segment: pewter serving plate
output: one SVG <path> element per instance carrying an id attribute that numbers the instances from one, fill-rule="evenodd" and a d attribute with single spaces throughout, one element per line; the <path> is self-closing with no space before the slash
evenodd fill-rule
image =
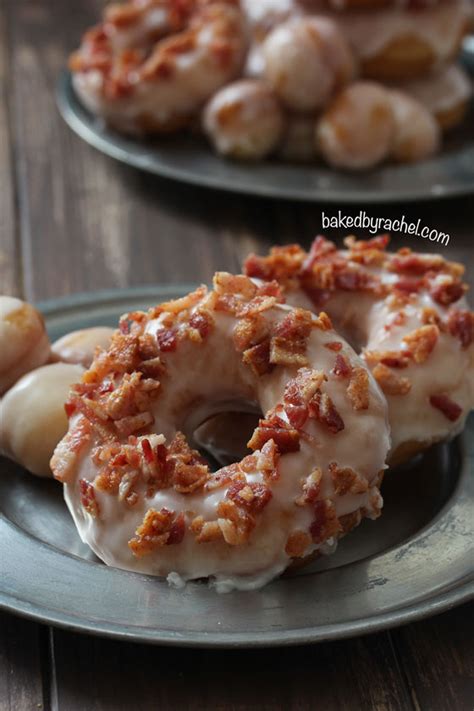
<path id="1" fill-rule="evenodd" d="M 355 173 L 337 171 L 321 164 L 295 164 L 274 160 L 257 163 L 248 163 L 226 160 L 217 155 L 203 138 L 185 134 L 169 135 L 160 139 L 143 141 L 124 136 L 106 126 L 86 110 L 75 95 L 69 73 L 65 72 L 60 79 L 57 96 L 60 112 L 73 131 L 100 151 L 122 162 L 161 176 L 200 186 L 267 197 L 317 202 L 366 203 L 423 200 L 474 193 L 474 100 L 469 114 L 462 125 L 445 138 L 442 152 L 430 159 L 413 165 L 385 165 L 367 172 Z"/>
<path id="2" fill-rule="evenodd" d="M 129 640 L 182 646 L 231 647 L 300 644 L 356 635 L 419 619 L 445 610 L 474 597 L 474 421 L 472 417 L 463 435 L 452 443 L 436 447 L 404 468 L 387 472 L 383 488 L 385 508 L 379 521 L 365 521 L 341 542 L 336 554 L 277 580 L 261 590 L 220 595 L 201 582 L 189 583 L 183 591 L 170 588 L 164 580 L 104 566 L 81 542 L 64 503 L 60 484 L 36 478 L 0 457 L 0 606 L 10 611 L 65 628 Z M 77 296 L 40 305 L 53 339 L 73 329 L 102 324 L 116 325 L 119 314 L 183 294 L 189 288 L 152 288 L 123 292 L 111 292 Z"/>

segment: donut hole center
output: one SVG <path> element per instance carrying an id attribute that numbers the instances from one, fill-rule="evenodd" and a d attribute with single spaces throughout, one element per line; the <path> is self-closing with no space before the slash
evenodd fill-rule
<path id="1" fill-rule="evenodd" d="M 228 410 L 214 414 L 203 421 L 192 431 L 192 440 L 195 446 L 208 461 L 211 469 L 215 470 L 241 460 L 245 456 L 251 453 L 246 444 L 250 439 L 254 430 L 263 414 L 257 410 L 245 412 Z"/>

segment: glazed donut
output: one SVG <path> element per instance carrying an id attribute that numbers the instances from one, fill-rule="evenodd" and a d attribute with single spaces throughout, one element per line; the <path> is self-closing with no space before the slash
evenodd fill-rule
<path id="1" fill-rule="evenodd" d="M 443 130 L 448 130 L 460 124 L 464 118 L 473 92 L 471 79 L 465 70 L 460 65 L 452 64 L 426 77 L 400 84 L 399 88 L 411 95 L 425 106 L 434 116 Z"/>
<path id="2" fill-rule="evenodd" d="M 71 58 L 70 62 L 75 90 L 86 107 L 118 130 L 129 133 L 160 133 L 176 130 L 187 124 L 216 90 L 234 78 L 242 68 L 246 47 L 246 33 L 244 19 L 235 0 L 131 0 L 123 5 L 112 5 L 105 9 L 103 22 L 85 34 L 81 47 Z"/>
<path id="3" fill-rule="evenodd" d="M 241 159 L 254 160 L 263 158 L 273 152 L 281 139 L 284 128 L 284 115 L 276 96 L 269 86 L 260 80 L 244 79 L 230 84 L 217 92 L 205 109 L 203 121 L 205 132 L 216 150 L 223 155 Z"/>
<path id="4" fill-rule="evenodd" d="M 294 114 L 287 115 L 286 129 L 283 135 L 277 154 L 287 161 L 306 162 L 314 161 L 317 155 L 315 137 L 316 115 Z"/>
<path id="5" fill-rule="evenodd" d="M 416 99 L 401 91 L 392 90 L 390 94 L 393 104 L 395 123 L 395 132 L 391 155 L 396 161 L 407 163 L 423 160 L 433 155 L 439 150 L 441 141 L 441 134 L 439 126 L 432 114 Z"/>
<path id="6" fill-rule="evenodd" d="M 55 363 L 42 366 L 24 375 L 6 394 L 0 403 L 0 451 L 36 475 L 43 477 L 51 477 L 52 473 L 49 464 L 52 455 L 57 444 L 67 432 L 68 422 L 64 408 L 71 385 L 81 377 L 84 370 L 81 366 L 63 363 Z"/>
<path id="7" fill-rule="evenodd" d="M 366 77 L 386 81 L 402 81 L 421 76 L 453 59 L 459 51 L 462 39 L 467 30 L 471 15 L 471 9 L 468 0 L 450 0 L 430 7 L 419 9 L 405 9 L 396 7 L 368 12 L 346 12 L 338 14 L 337 18 L 341 29 L 350 43 L 360 64 L 361 74 Z"/>
<path id="8" fill-rule="evenodd" d="M 105 349 L 109 347 L 111 339 L 115 329 L 107 327 L 92 327 L 71 332 L 63 336 L 54 342 L 51 348 L 53 360 L 68 363 L 79 364 L 87 368 L 91 365 L 97 348 Z"/>
<path id="9" fill-rule="evenodd" d="M 81 537 L 104 562 L 117 567 L 162 576 L 178 586 L 193 578 L 212 578 L 218 590 L 255 589 L 281 573 L 295 559 L 332 549 L 337 538 L 357 524 L 363 516 L 378 517 L 381 505 L 379 487 L 389 442 L 386 401 L 374 380 L 352 349 L 333 331 L 329 317 L 282 305 L 277 284 L 257 285 L 247 277 L 217 273 L 211 293 L 204 287 L 181 299 L 161 305 L 147 313 L 137 312 L 124 316 L 108 352 L 100 354 L 72 392 L 67 404 L 70 421 L 69 432 L 57 447 L 51 463 L 56 478 L 64 483 L 65 498 Z M 254 452 L 236 463 L 212 473 L 204 459 L 190 447 L 191 433 L 214 413 L 251 408 L 265 413 L 247 445 Z"/>
<path id="10" fill-rule="evenodd" d="M 50 343 L 45 328 L 43 319 L 39 312 L 31 305 L 14 297 L 0 296 L 0 396 L 24 374 L 31 370 L 44 364 L 50 356 Z"/>
<path id="11" fill-rule="evenodd" d="M 352 84 L 341 91 L 323 114 L 316 126 L 315 137 L 318 150 L 330 166 L 352 170 L 366 169 L 379 163 L 390 155 L 394 143 L 396 124 L 393 103 L 389 91 L 374 82 L 360 81 Z"/>
<path id="12" fill-rule="evenodd" d="M 261 279 L 277 279 L 284 290 L 288 303 L 327 311 L 337 328 L 361 354 L 387 397 L 392 441 L 390 463 L 397 463 L 435 443 L 459 433 L 474 402 L 474 314 L 469 310 L 464 297 L 467 287 L 462 281 L 463 267 L 438 255 L 420 255 L 405 247 L 396 253 L 387 253 L 388 235 L 356 242 L 352 236 L 346 239 L 347 250 L 338 250 L 335 244 L 321 237 L 317 238 L 308 253 L 297 245 L 273 248 L 267 257 L 249 256 L 244 269 L 249 276 Z"/>
<path id="13" fill-rule="evenodd" d="M 353 78 L 355 74 L 355 63 L 350 47 L 336 24 L 332 20 L 322 17 L 293 18 L 277 26 L 265 39 L 262 50 L 264 61 L 264 76 L 281 100 L 290 110 L 304 112 L 315 111 L 325 106 L 335 91 Z"/>

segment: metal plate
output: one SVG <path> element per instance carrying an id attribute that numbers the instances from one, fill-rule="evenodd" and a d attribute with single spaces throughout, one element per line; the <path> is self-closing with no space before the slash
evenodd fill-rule
<path id="1" fill-rule="evenodd" d="M 225 647 L 299 644 L 356 635 L 411 621 L 445 610 L 474 596 L 473 544 L 474 540 L 474 421 L 472 417 L 463 436 L 452 443 L 438 446 L 406 467 L 388 473 L 383 487 L 385 506 L 383 516 L 376 522 L 367 521 L 342 541 L 336 554 L 278 580 L 259 591 L 219 595 L 200 582 L 188 584 L 184 591 L 173 590 L 161 579 L 106 567 L 81 543 L 62 498 L 62 489 L 55 481 L 36 479 L 5 459 L 0 459 L 0 607 L 54 625 L 118 638 L 173 645 Z M 72 329 L 99 324 L 115 324 L 119 313 L 147 306 L 186 292 L 190 287 L 165 287 L 77 296 L 41 305 L 52 339 Z"/>
<path id="2" fill-rule="evenodd" d="M 357 173 L 341 172 L 320 164 L 292 164 L 274 160 L 251 164 L 223 159 L 214 152 L 203 138 L 186 134 L 170 135 L 160 139 L 144 141 L 124 136 L 108 128 L 85 109 L 75 95 L 69 72 L 64 72 L 60 78 L 57 96 L 59 109 L 64 119 L 79 136 L 102 152 L 122 162 L 164 177 L 205 187 L 274 198 L 283 198 L 304 201 L 339 202 L 363 204 L 381 202 L 413 201 L 460 195 L 474 192 L 474 102 L 464 124 L 445 138 L 442 152 L 431 159 L 412 165 L 385 165 L 367 172 Z"/>

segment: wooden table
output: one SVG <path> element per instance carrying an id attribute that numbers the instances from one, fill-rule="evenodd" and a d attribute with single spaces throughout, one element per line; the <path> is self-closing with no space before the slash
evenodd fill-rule
<path id="1" fill-rule="evenodd" d="M 242 257 L 251 249 L 263 251 L 274 242 L 301 241 L 306 244 L 321 227 L 321 211 L 334 212 L 333 206 L 280 203 L 211 192 L 152 178 L 111 161 L 83 143 L 62 123 L 54 104 L 55 81 L 68 53 L 77 43 L 80 33 L 98 17 L 100 0 L 2 0 L 0 12 L 0 291 L 35 301 L 76 292 L 161 282 L 207 282 L 216 269 L 237 270 Z M 376 709 L 472 711 L 474 698 L 474 605 L 466 605 L 435 618 L 368 637 L 301 648 L 264 651 L 222 652 L 164 649 L 100 640 L 54 629 L 5 614 L 0 614 L 0 709 L 120 710 L 125 709 Z M 473 200 L 467 199 L 403 206 L 364 206 L 369 215 L 414 218 L 451 235 L 449 247 L 433 247 L 448 256 L 466 261 L 471 281 L 474 275 Z M 419 238 L 401 236 L 396 242 L 424 249 L 431 246 Z M 357 210 L 340 205 L 342 211 L 355 214 Z"/>

